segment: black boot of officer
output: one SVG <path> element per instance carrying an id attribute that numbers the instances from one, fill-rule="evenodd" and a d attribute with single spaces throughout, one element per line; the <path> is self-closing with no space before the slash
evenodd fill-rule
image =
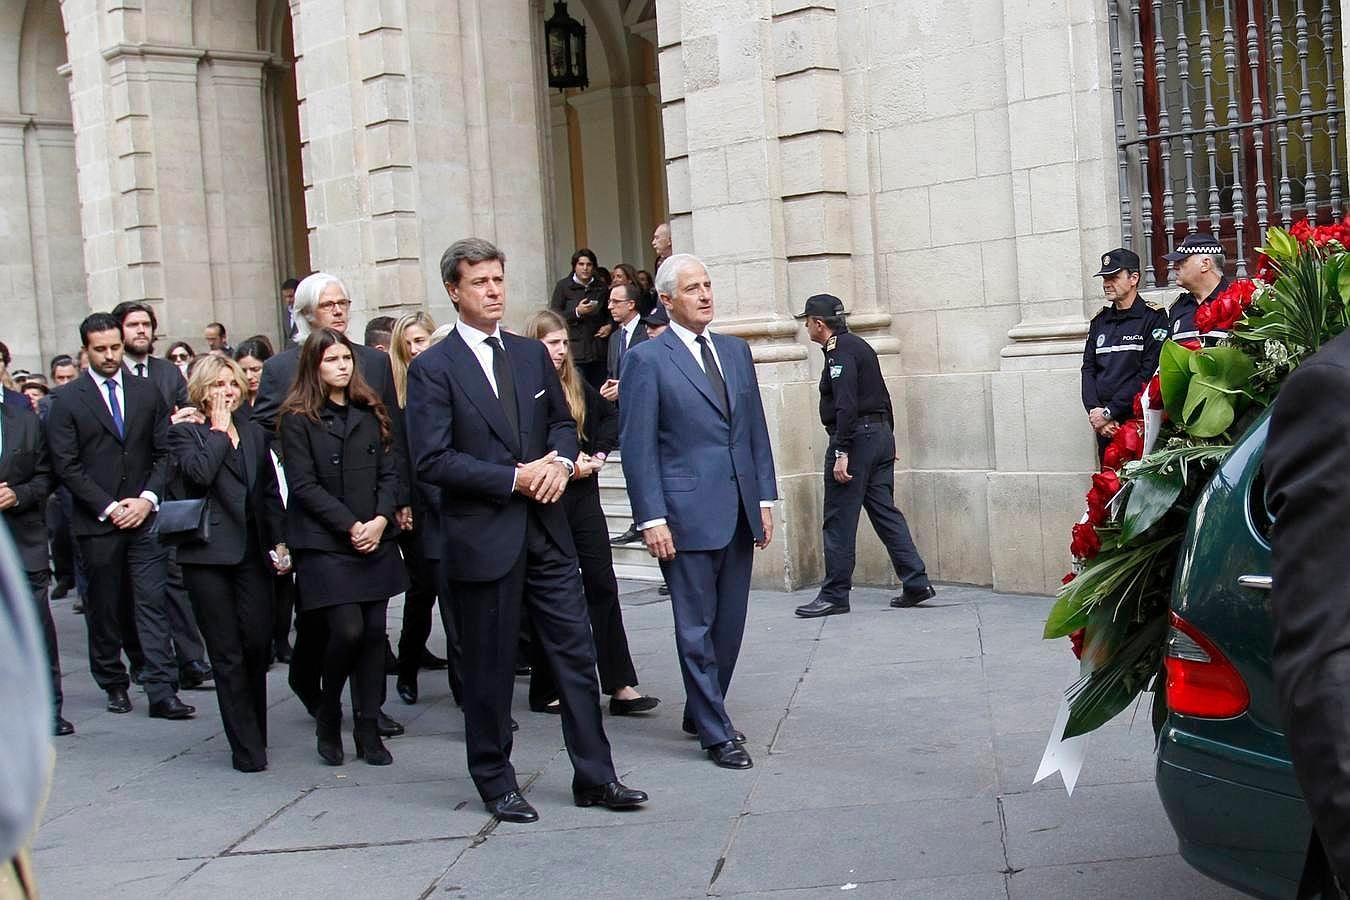
<path id="1" fill-rule="evenodd" d="M 825 364 L 820 386 L 820 416 L 831 438 L 824 463 L 824 509 L 823 542 L 826 576 L 816 600 L 795 609 L 798 617 L 811 618 L 849 612 L 859 514 L 865 509 L 877 535 L 881 538 L 904 590 L 890 602 L 893 607 L 912 607 L 936 595 L 904 518 L 894 503 L 894 472 L 895 446 L 891 403 L 874 349 L 847 329 L 842 301 L 831 295 L 816 295 L 807 300 L 805 311 L 795 318 L 806 320 L 810 338 L 824 348 Z"/>

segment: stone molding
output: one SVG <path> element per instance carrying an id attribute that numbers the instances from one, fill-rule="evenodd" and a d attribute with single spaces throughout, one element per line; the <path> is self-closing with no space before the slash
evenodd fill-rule
<path id="1" fill-rule="evenodd" d="M 1009 330 L 1008 335 L 1011 343 L 1003 348 L 1000 355 L 1004 359 L 1068 355 L 1081 356 L 1088 331 L 1088 323 L 1084 318 L 1072 317 L 1063 319 L 1025 321 Z"/>

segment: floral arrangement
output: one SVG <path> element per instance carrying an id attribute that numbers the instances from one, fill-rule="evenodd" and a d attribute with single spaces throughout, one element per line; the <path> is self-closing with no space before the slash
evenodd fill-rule
<path id="1" fill-rule="evenodd" d="M 1066 575 L 1044 628 L 1044 638 L 1068 637 L 1080 663 L 1080 677 L 1067 690 L 1068 714 L 1062 739 L 1084 734 L 1106 723 L 1152 686 L 1161 672 L 1171 587 L 1180 544 L 1194 500 L 1211 473 L 1264 408 L 1274 400 L 1285 377 L 1305 358 L 1347 327 L 1350 318 L 1350 219 L 1320 227 L 1302 220 L 1287 231 L 1271 228 L 1257 261 L 1254 278 L 1234 281 L 1221 295 L 1200 305 L 1195 322 L 1200 333 L 1227 332 L 1215 345 L 1164 343 L 1158 372 L 1136 397 L 1133 418 L 1122 424 L 1103 455 L 1103 469 L 1093 477 L 1083 517 L 1071 530 L 1074 570 Z M 1165 715 L 1165 692 L 1155 691 L 1154 721 Z"/>

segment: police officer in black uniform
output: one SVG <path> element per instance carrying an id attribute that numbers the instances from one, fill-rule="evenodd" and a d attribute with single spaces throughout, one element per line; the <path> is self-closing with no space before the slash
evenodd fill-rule
<path id="1" fill-rule="evenodd" d="M 1227 336 L 1226 332 L 1214 331 L 1201 334 L 1195 323 L 1195 314 L 1201 303 L 1216 298 L 1229 288 L 1231 281 L 1224 274 L 1224 250 L 1212 234 L 1196 233 L 1187 236 L 1177 248 L 1163 257 L 1171 266 L 1176 275 L 1177 283 L 1187 291 L 1178 296 L 1169 309 L 1171 339 L 1195 347 L 1195 341 L 1201 346 L 1213 346 L 1221 339 Z"/>
<path id="2" fill-rule="evenodd" d="M 891 401 L 882 376 L 877 354 L 867 342 L 848 331 L 842 302 L 834 295 L 822 294 L 809 297 L 798 320 L 806 320 L 810 339 L 823 347 L 825 363 L 820 384 L 820 416 L 830 436 L 824 467 L 824 513 L 823 536 L 826 577 L 815 600 L 794 610 L 799 617 L 810 618 L 849 612 L 859 512 L 865 509 L 902 582 L 903 592 L 890 601 L 892 607 L 912 607 L 936 595 L 904 519 L 893 499 L 895 447 Z"/>
<path id="3" fill-rule="evenodd" d="M 1101 270 L 1095 275 L 1102 278 L 1104 295 L 1111 304 L 1100 311 L 1091 320 L 1081 368 L 1082 400 L 1090 425 L 1098 436 L 1099 458 L 1120 424 L 1131 418 L 1133 400 L 1157 369 L 1161 347 L 1168 336 L 1168 315 L 1163 309 L 1148 304 L 1139 297 L 1140 258 L 1129 249 L 1119 248 L 1101 256 Z"/>

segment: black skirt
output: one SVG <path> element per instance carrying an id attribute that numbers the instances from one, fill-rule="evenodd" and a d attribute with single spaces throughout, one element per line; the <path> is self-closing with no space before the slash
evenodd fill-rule
<path id="1" fill-rule="evenodd" d="M 313 550 L 295 550 L 294 557 L 299 609 L 304 612 L 349 603 L 384 601 L 408 588 L 406 569 L 396 543 L 384 540 L 372 554 Z"/>

